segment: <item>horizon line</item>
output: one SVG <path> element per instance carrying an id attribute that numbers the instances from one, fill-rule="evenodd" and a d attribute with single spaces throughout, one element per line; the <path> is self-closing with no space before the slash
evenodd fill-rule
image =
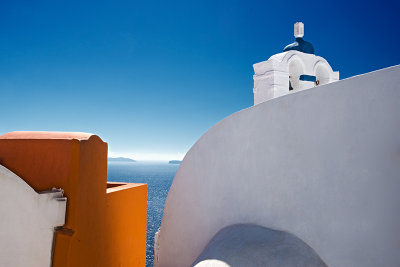
<path id="1" fill-rule="evenodd" d="M 117 152 L 109 151 L 108 154 L 108 158 L 116 158 L 120 157 L 127 158 L 137 161 L 164 161 L 177 160 L 182 161 L 186 153 L 137 153 Z"/>

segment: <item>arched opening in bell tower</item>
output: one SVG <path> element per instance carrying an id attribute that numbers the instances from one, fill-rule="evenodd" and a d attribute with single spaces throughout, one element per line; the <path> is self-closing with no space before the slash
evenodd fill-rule
<path id="1" fill-rule="evenodd" d="M 296 59 L 294 59 L 290 61 L 289 66 L 289 90 L 295 90 L 300 89 L 300 76 L 304 73 L 303 66 L 300 60 Z"/>
<path id="2" fill-rule="evenodd" d="M 316 85 L 321 85 L 326 84 L 330 82 L 330 73 L 328 67 L 323 64 L 318 64 L 315 71 L 316 81 Z"/>

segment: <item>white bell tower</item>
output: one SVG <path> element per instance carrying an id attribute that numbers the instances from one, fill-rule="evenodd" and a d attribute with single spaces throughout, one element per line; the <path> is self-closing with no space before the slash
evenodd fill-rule
<path id="1" fill-rule="evenodd" d="M 273 98 L 297 91 L 307 89 L 339 80 L 339 72 L 334 72 L 329 64 L 324 58 L 315 55 L 313 44 L 303 40 L 304 32 L 304 24 L 298 21 L 294 26 L 294 30 L 295 42 L 285 47 L 283 52 L 272 56 L 267 60 L 253 65 L 254 71 L 254 105 L 261 103 Z"/>

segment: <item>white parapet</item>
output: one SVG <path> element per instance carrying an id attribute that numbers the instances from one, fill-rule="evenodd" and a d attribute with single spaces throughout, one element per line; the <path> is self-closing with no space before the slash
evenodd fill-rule
<path id="1" fill-rule="evenodd" d="M 25 267 L 36 267 L 51 266 L 51 262 L 54 228 L 58 226 L 62 226 L 65 222 L 66 200 L 62 190 L 54 189 L 39 193 L 36 192 L 22 179 L 0 164 L 0 266 Z"/>

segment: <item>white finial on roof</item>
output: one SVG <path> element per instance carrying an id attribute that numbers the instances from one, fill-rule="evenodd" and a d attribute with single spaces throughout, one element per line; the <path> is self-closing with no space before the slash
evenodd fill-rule
<path id="1" fill-rule="evenodd" d="M 297 38 L 302 38 L 304 35 L 304 24 L 302 22 L 298 22 L 294 24 L 294 36 Z"/>

